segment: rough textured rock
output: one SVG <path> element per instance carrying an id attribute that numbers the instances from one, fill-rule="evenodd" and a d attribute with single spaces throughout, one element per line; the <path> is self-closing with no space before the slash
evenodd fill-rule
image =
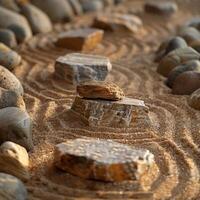
<path id="1" fill-rule="evenodd" d="M 197 60 L 192 60 L 190 61 L 189 61 L 185 63 L 174 68 L 169 74 L 166 84 L 170 87 L 172 87 L 175 80 L 179 75 L 187 71 L 193 71 L 200 72 L 200 62 Z"/>
<path id="2" fill-rule="evenodd" d="M 32 134 L 32 121 L 29 115 L 25 112 L 18 108 L 14 107 L 9 107 L 1 109 L 0 110 L 0 143 L 2 143 L 6 141 L 11 141 L 24 147 L 28 150 L 28 151 L 33 149 Z"/>
<path id="3" fill-rule="evenodd" d="M 70 21 L 73 16 L 74 16 L 73 11 L 71 7 L 67 1 L 65 0 L 47 0 L 43 1 L 39 0 L 32 0 L 31 2 L 38 7 L 48 15 L 53 22 L 61 22 Z"/>
<path id="4" fill-rule="evenodd" d="M 16 2 L 16 0 L 0 0 L 0 6 L 4 7 L 15 12 L 20 12 L 20 8 L 18 6 Z"/>
<path id="5" fill-rule="evenodd" d="M 152 13 L 152 14 L 169 15 L 174 14 L 178 9 L 178 7 L 176 3 L 172 2 L 166 2 L 150 1 L 152 2 L 147 2 L 144 7 L 146 12 Z"/>
<path id="6" fill-rule="evenodd" d="M 93 99 L 97 99 L 114 100 L 120 100 L 124 98 L 125 96 L 123 91 L 120 87 L 115 84 L 110 82 L 96 81 L 88 81 L 90 82 L 85 82 L 77 86 L 77 91 L 80 96 L 86 98 Z"/>
<path id="7" fill-rule="evenodd" d="M 96 0 L 90 1 L 92 0 L 80 0 L 82 8 L 84 12 L 90 12 L 102 10 L 104 6 L 102 1 Z"/>
<path id="8" fill-rule="evenodd" d="M 2 43 L 0 43 L 0 65 L 4 66 L 5 67 L 10 70 L 12 70 L 20 64 L 21 60 L 21 56 L 16 52 L 11 49 Z"/>
<path id="9" fill-rule="evenodd" d="M 199 41 L 200 39 L 200 33 L 196 28 L 192 27 L 183 27 L 179 30 L 178 35 L 183 38 L 184 38 L 186 42 L 190 45 L 192 43 L 196 41 Z"/>
<path id="10" fill-rule="evenodd" d="M 177 66 L 186 62 L 190 60 L 198 60 L 200 58 L 200 54 L 193 49 L 189 47 L 185 47 L 187 48 L 180 48 L 175 50 L 171 52 L 166 56 L 162 59 L 156 71 L 162 75 L 167 77 L 172 69 L 173 69 Z"/>
<path id="11" fill-rule="evenodd" d="M 21 8 L 21 13 L 25 16 L 29 23 L 31 27 L 32 31 L 34 34 L 41 33 L 46 33 L 51 31 L 52 30 L 52 26 L 51 22 L 49 18 L 45 13 L 35 6 L 29 3 L 25 3 L 27 4 L 22 4 L 20 8 Z"/>
<path id="12" fill-rule="evenodd" d="M 29 173 L 28 169 L 29 163 L 29 157 L 27 152 L 25 148 L 19 145 L 12 142 L 4 142 L 0 147 L 0 172 L 6 173 L 15 176 L 20 179 L 24 181 L 29 179 Z"/>
<path id="13" fill-rule="evenodd" d="M 154 158 L 153 154 L 148 151 L 150 150 L 142 149 L 137 149 L 129 147 L 129 146 L 114 142 L 110 140 L 88 139 L 77 139 L 75 140 L 70 140 L 65 143 L 63 143 L 56 145 L 55 150 L 54 159 L 55 157 L 55 164 L 57 167 L 74 175 L 76 175 L 85 179 L 92 179 L 104 181 L 109 182 L 118 182 L 126 180 L 140 180 L 142 176 L 148 176 L 148 172 L 153 165 L 155 165 Z"/>
<path id="14" fill-rule="evenodd" d="M 4 173 L 0 173 L 0 199 L 5 200 L 26 200 L 28 195 L 27 196 L 27 191 L 24 185 L 20 180 L 15 177 Z"/>
<path id="15" fill-rule="evenodd" d="M 65 56 L 60 57 L 56 60 L 55 67 L 55 75 L 60 78 L 65 79 L 69 84 L 73 84 L 75 85 L 77 84 L 85 81 L 96 80 L 104 81 L 111 70 L 112 66 L 108 58 L 101 56 L 91 55 L 87 54 L 71 53 L 73 54 L 68 54 Z"/>
<path id="16" fill-rule="evenodd" d="M 149 122 L 148 109 L 145 105 L 143 101 L 138 100 L 134 99 L 124 98 L 123 99 L 118 101 L 100 100 L 94 100 L 81 98 L 77 96 L 74 101 L 73 106 L 72 104 L 71 110 L 78 114 L 83 119 L 84 119 L 87 125 L 93 127 L 118 127 L 125 128 L 130 126 L 131 125 L 139 125 L 140 123 L 144 123 Z"/>
<path id="17" fill-rule="evenodd" d="M 189 71 L 181 74 L 175 79 L 172 89 L 172 93 L 174 94 L 181 95 L 189 95 L 193 93 L 196 90 L 200 88 L 200 73 L 198 72 Z"/>
<path id="18" fill-rule="evenodd" d="M 172 51 L 179 48 L 183 48 L 187 47 L 187 43 L 186 42 L 183 38 L 179 37 L 174 37 L 170 39 L 165 41 L 162 43 L 157 51 L 157 53 L 155 61 L 158 62 L 164 57 Z"/>
<path id="19" fill-rule="evenodd" d="M 102 30 L 91 28 L 81 28 L 83 29 L 78 29 L 66 32 L 64 32 L 59 35 L 57 40 L 55 44 L 57 46 L 73 50 L 82 51 L 88 51 L 93 49 L 102 41 L 104 32 Z"/>
<path id="20" fill-rule="evenodd" d="M 16 92 L 18 95 L 22 95 L 23 97 L 24 92 L 23 88 L 20 82 L 15 75 L 8 70 L 4 67 L 0 65 L 0 87 L 2 88 Z"/>
<path id="21" fill-rule="evenodd" d="M 11 30 L 15 33 L 16 37 L 19 42 L 22 42 L 29 39 L 31 36 L 32 38 L 32 33 L 29 25 L 25 17 L 19 14 L 2 7 L 0 7 L 0 28 L 7 28 Z"/>
<path id="22" fill-rule="evenodd" d="M 122 30 L 129 31 L 134 33 L 137 32 L 142 25 L 142 22 L 140 18 L 138 17 L 137 16 L 124 14 L 114 13 L 115 14 L 100 15 L 96 17 L 94 21 L 92 26 L 98 28 L 109 31 L 118 31 Z"/>
<path id="23" fill-rule="evenodd" d="M 7 107 L 18 107 L 25 111 L 26 109 L 24 101 L 22 96 L 13 91 L 4 89 L 0 87 L 0 109 Z"/>
<path id="24" fill-rule="evenodd" d="M 82 15 L 83 14 L 83 10 L 81 5 L 79 1 L 80 0 L 68 0 L 68 1 L 71 6 L 73 10 L 76 15 Z"/>
<path id="25" fill-rule="evenodd" d="M 5 29 L 0 29 L 0 43 L 2 43 L 11 48 L 13 48 L 17 46 L 17 43 L 15 35 L 11 30 Z"/>
<path id="26" fill-rule="evenodd" d="M 195 109 L 200 110 L 200 87 L 199 89 L 193 92 L 190 97 L 188 102 L 191 107 Z"/>

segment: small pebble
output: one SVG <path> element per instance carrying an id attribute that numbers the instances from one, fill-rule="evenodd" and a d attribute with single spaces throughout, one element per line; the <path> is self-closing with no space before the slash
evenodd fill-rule
<path id="1" fill-rule="evenodd" d="M 196 28 L 192 27 L 183 27 L 179 30 L 178 35 L 179 36 L 185 39 L 185 40 L 188 44 L 189 45 L 195 41 L 199 41 L 200 39 L 200 33 Z"/>
<path id="2" fill-rule="evenodd" d="M 0 0 L 0 6 L 4 7 L 15 12 L 19 12 L 18 13 L 20 12 L 20 8 L 18 6 L 16 2 L 16 0 Z"/>
<path id="3" fill-rule="evenodd" d="M 169 74 L 171 70 L 175 68 L 175 67 L 180 65 L 188 61 L 193 60 L 199 60 L 200 58 L 200 54 L 196 51 L 190 47 L 186 47 L 184 48 L 179 48 L 172 51 L 162 59 L 159 65 L 158 64 L 157 72 L 166 77 L 168 77 Z"/>
<path id="4" fill-rule="evenodd" d="M 28 180 L 29 178 L 29 173 L 28 169 L 29 165 L 29 157 L 27 152 L 25 148 L 17 144 L 8 141 L 8 142 L 3 143 L 0 147 L 0 172 L 6 173 L 17 177 L 18 178 L 24 181 Z"/>
<path id="5" fill-rule="evenodd" d="M 13 48 L 17 46 L 17 43 L 15 35 L 11 30 L 7 29 L 0 29 L 0 43 L 2 43 L 11 48 Z"/>
<path id="6" fill-rule="evenodd" d="M 26 188 L 22 182 L 20 180 L 13 176 L 8 174 L 2 173 L 0 173 L 0 199 L 3 200 L 27 200 L 28 194 Z"/>
<path id="7" fill-rule="evenodd" d="M 8 70 L 4 67 L 0 65 L 0 87 L 5 89 L 13 91 L 19 95 L 23 96 L 24 92 L 22 85 L 15 75 Z"/>
<path id="8" fill-rule="evenodd" d="M 102 10 L 104 6 L 102 1 L 96 0 L 90 1 L 92 0 L 80 0 L 82 8 L 84 12 L 92 12 Z"/>
<path id="9" fill-rule="evenodd" d="M 20 64 L 21 60 L 21 56 L 16 52 L 11 49 L 2 43 L 0 43 L 0 65 L 4 66 L 5 67 L 9 70 L 11 71 L 12 70 Z"/>
<path id="10" fill-rule="evenodd" d="M 21 8 L 21 13 L 25 16 L 29 23 L 31 27 L 33 33 L 35 34 L 42 33 L 46 33 L 51 31 L 52 29 L 52 24 L 49 18 L 46 13 L 45 13 L 41 10 L 35 6 L 29 3 L 25 3 L 23 4 L 22 4 L 20 8 Z"/>
<path id="11" fill-rule="evenodd" d="M 31 3 L 32 3 L 39 8 L 49 16 L 52 21 L 56 23 L 57 22 L 67 22 L 71 20 L 74 15 L 72 8 L 68 2 L 69 1 L 63 0 L 43 0 L 32 0 Z"/>
<path id="12" fill-rule="evenodd" d="M 96 17 L 94 21 L 92 26 L 96 28 L 97 28 L 109 31 L 128 31 L 132 33 L 133 33 L 137 32 L 142 25 L 143 25 L 142 20 L 138 17 L 134 15 L 123 14 L 117 13 L 112 13 L 105 15 L 100 15 Z"/>
<path id="13" fill-rule="evenodd" d="M 146 12 L 154 14 L 165 15 L 170 15 L 175 13 L 176 11 L 177 13 L 178 8 L 177 4 L 174 2 L 161 2 L 155 1 L 157 2 L 152 1 L 151 2 L 147 2 L 144 7 Z"/>
<path id="14" fill-rule="evenodd" d="M 114 100 L 120 100 L 124 98 L 125 96 L 123 91 L 120 87 L 115 84 L 110 82 L 96 81 L 88 81 L 90 82 L 85 82 L 77 86 L 77 91 L 80 96 L 86 98 L 93 99 L 97 99 Z"/>
<path id="15" fill-rule="evenodd" d="M 188 101 L 189 105 L 193 108 L 199 110 L 200 110 L 200 89 L 198 89 L 192 93 Z"/>
<path id="16" fill-rule="evenodd" d="M 18 42 L 22 42 L 27 40 L 32 37 L 32 32 L 27 20 L 26 19 L 25 17 L 19 14 L 5 8 L 0 6 L 0 28 L 4 28 L 12 30 L 15 34 L 16 38 Z"/>
<path id="17" fill-rule="evenodd" d="M 2 143 L 6 141 L 11 141 L 22 146 L 28 150 L 26 151 L 29 151 L 33 149 L 32 132 L 32 121 L 30 117 L 27 113 L 16 107 L 9 107 L 1 109 L 0 110 L 0 143 Z"/>
<path id="18" fill-rule="evenodd" d="M 0 87 L 0 109 L 7 107 L 16 107 L 20 108 L 25 111 L 26 109 L 24 101 L 22 96 L 13 91 L 4 89 Z"/>
<path id="19" fill-rule="evenodd" d="M 191 94 L 196 90 L 200 88 L 200 72 L 188 71 L 181 74 L 175 79 L 172 89 L 172 93 L 178 95 L 189 95 Z"/>
<path id="20" fill-rule="evenodd" d="M 81 5 L 79 1 L 80 0 L 68 0 L 68 1 L 72 8 L 74 13 L 76 14 L 74 15 L 79 15 L 79 16 L 83 14 L 83 10 Z"/>

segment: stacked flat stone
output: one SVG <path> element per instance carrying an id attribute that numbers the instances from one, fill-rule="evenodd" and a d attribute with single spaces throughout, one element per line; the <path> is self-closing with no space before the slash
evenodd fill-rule
<path id="1" fill-rule="evenodd" d="M 78 115 L 85 121 L 88 126 L 93 127 L 104 127 L 127 128 L 132 124 L 136 125 L 140 123 L 144 123 L 149 122 L 148 112 L 148 108 L 145 106 L 144 102 L 136 99 L 125 98 L 125 96 L 121 88 L 115 84 L 107 82 L 99 81 L 92 81 L 88 82 L 85 82 L 77 86 L 77 91 L 80 96 L 76 97 L 72 106 L 71 110 Z"/>
<path id="2" fill-rule="evenodd" d="M 56 166 L 62 170 L 85 179 L 91 179 L 103 181 L 108 182 L 119 182 L 127 180 L 141 181 L 142 176 L 148 176 L 149 171 L 155 166 L 154 157 L 152 153 L 145 149 L 138 149 L 132 148 L 128 146 L 108 140 L 100 140 L 90 138 L 92 139 L 82 139 L 70 140 L 64 143 L 59 144 L 55 146 L 54 161 Z"/>

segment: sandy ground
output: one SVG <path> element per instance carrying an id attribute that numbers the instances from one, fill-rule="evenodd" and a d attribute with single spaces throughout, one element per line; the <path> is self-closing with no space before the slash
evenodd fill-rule
<path id="1" fill-rule="evenodd" d="M 113 70 L 107 78 L 122 87 L 128 97 L 142 99 L 149 106 L 153 127 L 131 127 L 127 129 L 105 128 L 94 129 L 87 127 L 75 116 L 70 115 L 68 111 L 76 94 L 74 88 L 70 88 L 65 82 L 53 78 L 54 62 L 57 57 L 70 52 L 53 46 L 52 41 L 57 33 L 72 28 L 86 26 L 90 24 L 95 14 L 84 16 L 76 19 L 71 23 L 62 26 L 56 24 L 54 32 L 47 35 L 40 35 L 34 38 L 27 44 L 22 45 L 19 50 L 23 58 L 23 63 L 15 72 L 22 82 L 25 90 L 25 100 L 28 111 L 33 119 L 34 125 L 33 130 L 35 150 L 30 154 L 31 164 L 31 180 L 26 184 L 29 192 L 29 199 L 55 200 L 78 199 L 146 199 L 200 199 L 200 151 L 199 147 L 200 141 L 200 113 L 190 108 L 187 104 L 188 96 L 176 96 L 170 94 L 170 90 L 164 84 L 164 79 L 156 71 L 156 65 L 153 61 L 154 52 L 162 41 L 175 33 L 176 28 L 198 13 L 200 6 L 199 0 L 179 0 L 179 12 L 171 18 L 166 18 L 148 15 L 142 12 L 143 0 L 129 0 L 124 5 L 113 9 L 126 13 L 137 13 L 143 20 L 144 26 L 137 34 L 119 33 L 106 33 L 102 44 L 89 53 L 109 56 L 113 64 Z M 62 173 L 52 168 L 54 144 L 79 137 L 107 138 L 134 146 L 149 149 L 155 156 L 157 165 L 160 172 L 154 180 L 152 176 L 150 187 L 144 191 L 137 187 L 135 183 L 127 182 L 116 184 L 108 184 L 92 181 L 85 181 L 71 175 Z"/>

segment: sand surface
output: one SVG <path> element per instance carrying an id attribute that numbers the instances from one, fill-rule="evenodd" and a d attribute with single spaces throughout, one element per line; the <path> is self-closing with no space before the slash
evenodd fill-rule
<path id="1" fill-rule="evenodd" d="M 101 199 L 194 199 L 200 199 L 200 113 L 187 105 L 188 96 L 177 96 L 170 94 L 170 90 L 164 84 L 164 79 L 156 71 L 156 65 L 153 61 L 155 51 L 162 41 L 175 33 L 176 28 L 198 13 L 200 6 L 200 0 L 176 0 L 179 4 L 179 12 L 171 18 L 166 18 L 144 14 L 142 10 L 143 0 L 128 0 L 125 4 L 117 8 L 110 9 L 126 13 L 136 13 L 143 19 L 144 27 L 135 35 L 117 32 L 105 34 L 103 43 L 90 53 L 108 56 L 112 60 L 113 69 L 108 79 L 122 87 L 127 97 L 142 99 L 149 108 L 153 127 L 142 126 L 125 129 L 101 128 L 88 128 L 75 116 L 68 112 L 76 94 L 74 88 L 69 87 L 67 83 L 55 79 L 52 75 L 54 71 L 54 62 L 57 57 L 71 52 L 54 47 L 52 41 L 59 32 L 73 28 L 86 26 L 90 24 L 95 14 L 91 14 L 77 18 L 71 23 L 62 26 L 56 24 L 54 32 L 46 35 L 38 35 L 29 42 L 18 48 L 23 58 L 23 63 L 15 72 L 24 85 L 27 109 L 34 122 L 33 130 L 35 150 L 30 154 L 31 164 L 31 180 L 26 184 L 29 192 L 29 200 L 55 200 L 78 199 L 82 200 Z M 80 137 L 86 137 L 110 139 L 137 147 L 148 148 L 155 156 L 157 165 L 160 172 L 146 191 L 137 189 L 135 183 L 129 182 L 117 184 L 108 184 L 92 181 L 85 181 L 77 177 L 62 173 L 52 168 L 53 154 L 54 145 L 67 140 Z"/>

